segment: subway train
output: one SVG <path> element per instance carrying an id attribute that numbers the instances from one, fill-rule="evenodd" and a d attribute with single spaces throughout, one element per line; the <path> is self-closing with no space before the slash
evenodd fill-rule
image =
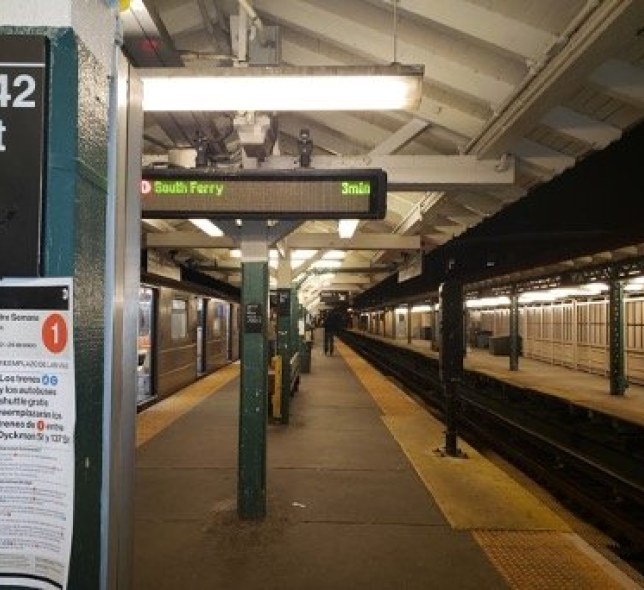
<path id="1" fill-rule="evenodd" d="M 139 292 L 138 328 L 137 409 L 141 410 L 222 367 L 239 359 L 239 301 L 233 296 L 223 298 L 220 291 L 186 281 L 178 281 L 150 274 L 143 274 Z"/>

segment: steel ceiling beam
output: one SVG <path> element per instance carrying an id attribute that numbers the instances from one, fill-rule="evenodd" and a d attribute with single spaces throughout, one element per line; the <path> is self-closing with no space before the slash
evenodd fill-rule
<path id="1" fill-rule="evenodd" d="M 369 24 L 362 7 L 362 18 L 352 18 L 348 11 L 345 17 L 315 5 L 292 0 L 255 0 L 254 7 L 282 25 L 307 30 L 312 35 L 335 44 L 359 55 L 384 62 L 391 62 L 391 30 L 380 30 Z M 404 40 L 398 40 L 399 57 L 407 63 L 420 63 L 431 64 L 431 68 L 426 69 L 425 78 L 428 82 L 452 89 L 475 99 L 493 105 L 501 104 L 513 89 L 513 84 L 466 65 L 462 62 L 451 59 L 425 47 L 420 47 Z"/>
<path id="2" fill-rule="evenodd" d="M 393 154 L 405 146 L 424 131 L 430 126 L 429 122 L 422 119 L 414 118 L 400 128 L 386 139 L 377 145 L 370 153 L 371 156 L 384 155 L 388 155 Z"/>
<path id="3" fill-rule="evenodd" d="M 530 76 L 517 88 L 514 96 L 506 102 L 484 129 L 467 147 L 467 153 L 475 153 L 483 157 L 494 157 L 512 150 L 515 141 L 526 134 L 552 107 L 562 102 L 576 85 L 584 82 L 602 62 L 607 54 L 615 53 L 624 44 L 624 40 L 635 37 L 644 19 L 644 3 L 619 0 L 606 0 L 597 4 L 595 9 L 589 4 L 591 12 L 585 11 L 583 22 L 575 23 L 579 26 L 561 38 L 562 43 L 533 68 Z"/>
<path id="4" fill-rule="evenodd" d="M 312 156 L 311 167 L 320 169 L 333 170 L 352 168 L 382 168 L 387 172 L 389 190 L 453 190 L 464 189 L 476 190 L 477 187 L 486 190 L 498 187 L 512 185 L 515 179 L 515 163 L 512 157 L 502 160 L 485 160 L 472 156 L 403 156 L 399 155 L 367 156 Z M 291 156 L 270 156 L 262 163 L 261 168 L 291 170 L 299 168 L 299 159 Z"/>
<path id="5" fill-rule="evenodd" d="M 464 0 L 399 0 L 398 8 L 401 12 L 424 19 L 450 29 L 468 37 L 476 39 L 510 54 L 524 58 L 535 58 L 548 48 L 556 38 L 553 34 L 543 30 Z M 392 3 L 380 1 L 381 6 Z"/>
<path id="6" fill-rule="evenodd" d="M 364 233 L 356 234 L 351 238 L 340 238 L 336 233 L 296 233 L 288 237 L 287 244 L 290 249 L 324 249 L 347 250 L 419 250 L 421 245 L 420 236 L 399 236 L 391 234 L 376 234 Z"/>
<path id="7" fill-rule="evenodd" d="M 557 132 L 568 136 L 572 138 L 589 144 L 595 149 L 602 149 L 614 141 L 618 140 L 622 134 L 622 130 L 605 122 L 594 119 L 563 106 L 559 105 L 547 112 L 541 120 L 541 123 L 551 128 Z"/>
<path id="8" fill-rule="evenodd" d="M 599 86 L 608 94 L 628 103 L 641 108 L 644 104 L 644 69 L 623 61 L 612 59 L 600 65 L 591 75 L 591 82 Z"/>

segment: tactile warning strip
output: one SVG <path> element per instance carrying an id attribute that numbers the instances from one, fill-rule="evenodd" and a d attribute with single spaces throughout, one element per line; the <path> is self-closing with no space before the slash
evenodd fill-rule
<path id="1" fill-rule="evenodd" d="M 584 546 L 577 536 L 571 533 L 523 531 L 474 531 L 474 537 L 500 572 L 512 587 L 518 590 L 611 590 L 636 589 L 640 587 L 598 554 Z"/>
<path id="2" fill-rule="evenodd" d="M 137 448 L 151 439 L 199 403 L 216 392 L 229 382 L 239 376 L 239 363 L 226 366 L 212 374 L 199 380 L 175 394 L 143 411 L 137 416 L 136 429 L 136 444 Z"/>

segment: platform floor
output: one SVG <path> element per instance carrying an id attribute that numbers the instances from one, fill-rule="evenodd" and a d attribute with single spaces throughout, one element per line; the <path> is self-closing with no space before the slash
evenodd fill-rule
<path id="1" fill-rule="evenodd" d="M 488 350 L 478 349 L 468 349 L 464 362 L 464 367 L 469 370 L 480 372 L 517 386 L 534 390 L 549 395 L 565 399 L 577 405 L 605 413 L 644 426 L 644 386 L 630 385 L 623 396 L 613 396 L 609 394 L 609 380 L 604 377 L 536 360 L 520 357 L 518 371 L 509 371 L 509 357 L 492 355 Z M 410 348 L 437 359 L 439 353 L 430 349 L 430 341 L 413 339 L 411 345 L 406 340 L 386 338 L 363 332 L 357 332 L 363 335 L 393 343 L 399 346 Z"/>
<path id="2" fill-rule="evenodd" d="M 192 589 L 260 590 L 429 589 L 449 590 L 518 588 L 561 589 L 641 588 L 574 534 L 564 521 L 470 447 L 464 446 L 468 459 L 441 458 L 435 451 L 442 443 L 442 427 L 435 419 L 342 344 L 334 357 L 326 357 L 314 345 L 311 373 L 302 375 L 300 390 L 293 399 L 290 426 L 268 425 L 267 518 L 260 522 L 240 522 L 236 516 L 238 381 L 235 366 L 223 370 L 141 413 L 138 418 L 135 517 L 135 585 L 137 590 Z"/>

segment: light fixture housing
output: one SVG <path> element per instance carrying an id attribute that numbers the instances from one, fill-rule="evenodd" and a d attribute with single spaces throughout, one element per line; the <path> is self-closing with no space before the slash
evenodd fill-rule
<path id="1" fill-rule="evenodd" d="M 144 89 L 143 107 L 145 111 L 327 111 L 378 110 L 413 110 L 418 108 L 422 95 L 423 65 L 392 64 L 385 66 L 303 66 L 151 68 L 138 70 Z"/>

